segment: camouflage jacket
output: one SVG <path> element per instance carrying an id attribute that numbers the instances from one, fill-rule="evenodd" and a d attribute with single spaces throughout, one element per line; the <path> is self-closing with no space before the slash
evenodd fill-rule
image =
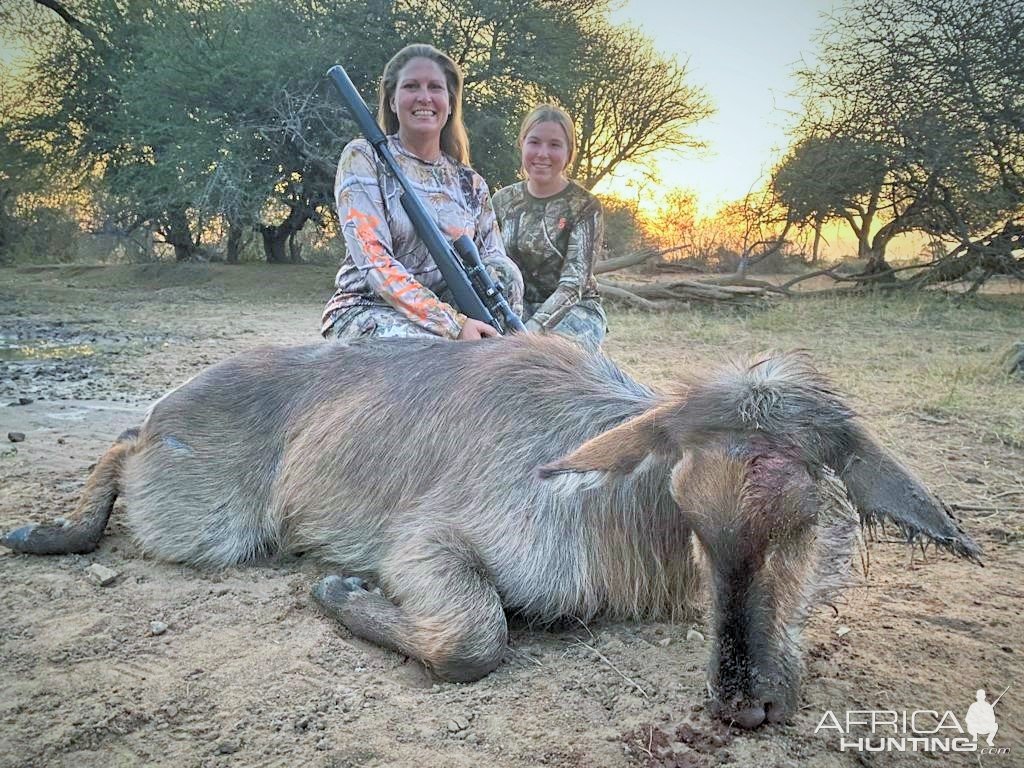
<path id="1" fill-rule="evenodd" d="M 454 338 L 460 332 L 466 317 L 437 297 L 447 286 L 428 251 L 416 234 L 400 200 L 401 187 L 389 176 L 368 142 L 361 138 L 347 144 L 340 159 L 335 182 L 336 204 L 347 253 L 335 279 L 336 290 L 323 311 L 322 331 L 325 335 L 340 312 L 351 307 L 388 305 L 433 334 Z M 395 135 L 388 136 L 388 145 L 403 172 L 449 241 L 465 233 L 473 239 L 485 264 L 506 258 L 486 184 L 478 173 L 444 154 L 435 162 L 425 162 L 406 150 Z"/>
<path id="2" fill-rule="evenodd" d="M 593 269 L 603 238 L 603 216 L 600 201 L 573 180 L 562 192 L 546 198 L 537 198 L 530 194 L 524 181 L 504 188 L 495 194 L 494 204 L 507 253 L 522 271 L 525 284 L 525 303 L 538 306 L 531 317 L 531 324 L 541 328 L 553 328 L 572 307 L 583 299 L 597 299 L 599 295 Z"/>

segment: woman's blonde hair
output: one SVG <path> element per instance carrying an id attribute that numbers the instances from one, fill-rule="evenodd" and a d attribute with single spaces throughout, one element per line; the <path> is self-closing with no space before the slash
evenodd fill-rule
<path id="1" fill-rule="evenodd" d="M 573 164 L 577 150 L 575 126 L 570 116 L 564 109 L 552 104 L 542 104 L 533 109 L 522 121 L 518 137 L 518 145 L 521 149 L 528 133 L 539 123 L 548 122 L 553 122 L 558 124 L 566 135 L 568 150 L 567 168 Z"/>
<path id="2" fill-rule="evenodd" d="M 440 139 L 441 150 L 462 164 L 468 165 L 470 161 L 469 140 L 463 121 L 462 111 L 463 75 L 458 65 L 447 55 L 428 44 L 413 44 L 399 50 L 385 66 L 379 86 L 378 120 L 387 135 L 397 133 L 399 128 L 398 117 L 390 104 L 396 90 L 399 72 L 413 58 L 425 58 L 438 64 L 445 76 L 451 109 L 451 113 L 441 132 Z"/>

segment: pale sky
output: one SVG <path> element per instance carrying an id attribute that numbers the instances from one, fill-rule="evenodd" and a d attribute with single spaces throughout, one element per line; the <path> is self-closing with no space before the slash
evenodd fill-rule
<path id="1" fill-rule="evenodd" d="M 797 85 L 792 73 L 801 60 L 812 60 L 816 49 L 814 37 L 823 24 L 822 14 L 838 8 L 838 0 L 715 0 L 703 2 L 681 2 L 677 0 L 630 0 L 611 16 L 616 23 L 629 22 L 641 28 L 660 53 L 688 63 L 690 82 L 704 87 L 716 109 L 715 115 L 699 124 L 694 133 L 709 146 L 699 157 L 694 150 L 679 158 L 669 154 L 657 164 L 664 188 L 687 187 L 697 194 L 701 213 L 710 214 L 721 204 L 741 198 L 765 176 L 787 145 L 785 129 L 793 124 L 800 103 L 791 96 Z M 597 192 L 613 192 L 629 198 L 637 197 L 637 187 L 625 186 L 628 173 L 598 186 Z M 656 189 L 640 190 L 641 204 L 648 209 L 656 209 Z"/>

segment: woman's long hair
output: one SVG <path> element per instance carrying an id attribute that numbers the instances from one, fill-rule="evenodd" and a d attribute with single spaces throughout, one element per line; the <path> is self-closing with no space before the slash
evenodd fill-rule
<path id="1" fill-rule="evenodd" d="M 378 120 L 387 135 L 397 133 L 399 129 L 398 117 L 390 104 L 396 90 L 399 72 L 413 58 L 425 58 L 438 64 L 445 76 L 451 109 L 451 113 L 441 131 L 440 140 L 440 149 L 461 164 L 468 165 L 470 161 L 469 140 L 463 121 L 462 110 L 463 75 L 458 65 L 447 55 L 428 44 L 413 44 L 407 46 L 394 55 L 385 67 L 379 86 Z"/>

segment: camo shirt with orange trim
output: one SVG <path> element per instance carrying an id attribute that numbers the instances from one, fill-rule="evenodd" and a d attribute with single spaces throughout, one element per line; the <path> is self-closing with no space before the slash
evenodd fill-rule
<path id="1" fill-rule="evenodd" d="M 335 198 L 347 253 L 335 279 L 336 290 L 323 311 L 322 332 L 325 336 L 343 311 L 355 307 L 387 305 L 435 335 L 454 338 L 459 334 L 466 317 L 438 296 L 447 286 L 431 255 L 417 235 L 400 202 L 401 187 L 388 175 L 366 139 L 357 139 L 346 145 L 339 162 L 335 184 Z M 465 233 L 474 240 L 484 264 L 507 260 L 486 183 L 479 174 L 444 154 L 435 162 L 425 162 L 406 150 L 395 135 L 387 137 L 389 147 L 400 168 L 449 241 Z"/>

